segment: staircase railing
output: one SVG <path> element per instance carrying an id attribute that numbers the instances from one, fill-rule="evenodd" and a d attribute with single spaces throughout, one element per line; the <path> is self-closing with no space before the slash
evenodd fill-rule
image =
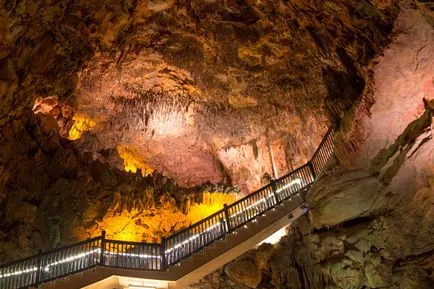
<path id="1" fill-rule="evenodd" d="M 147 270 L 165 270 L 169 266 L 177 263 L 256 218 L 262 214 L 294 196 L 310 186 L 325 167 L 330 157 L 333 153 L 333 128 L 330 128 L 309 162 L 286 175 L 276 180 L 230 205 L 224 205 L 223 209 L 190 226 L 162 239 L 161 243 L 145 243 L 110 240 L 105 238 L 105 231 L 101 236 L 75 244 L 39 254 L 28 258 L 7 264 L 0 267 L 0 289 L 13 289 L 34 286 L 93 268 L 97 266 L 103 266 Z"/>

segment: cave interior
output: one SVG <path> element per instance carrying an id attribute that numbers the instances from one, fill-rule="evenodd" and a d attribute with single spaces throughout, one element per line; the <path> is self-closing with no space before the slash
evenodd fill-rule
<path id="1" fill-rule="evenodd" d="M 434 112 L 434 2 L 423 0 L 256 0 L 99 0 L 2 0 L 0 4 L 0 266 L 36 254 L 106 234 L 107 238 L 125 241 L 155 243 L 201 220 L 309 162 L 327 131 L 332 127 L 334 153 L 305 196 L 309 210 L 289 226 L 272 244 L 263 243 L 193 284 L 187 288 L 272 289 L 434 289 L 434 146 L 432 121 Z"/>

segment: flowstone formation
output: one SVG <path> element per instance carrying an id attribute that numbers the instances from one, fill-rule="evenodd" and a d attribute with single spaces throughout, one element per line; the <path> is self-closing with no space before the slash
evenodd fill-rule
<path id="1" fill-rule="evenodd" d="M 20 153 L 14 156 L 14 168 L 1 169 L 3 189 L 0 193 L 0 259 L 2 263 L 34 254 L 39 249 L 48 250 L 63 244 L 81 241 L 101 234 L 101 230 L 107 230 L 107 237 L 129 241 L 159 241 L 162 236 L 167 236 L 175 231 L 183 228 L 203 217 L 203 214 L 210 214 L 220 209 L 225 202 L 229 203 L 235 201 L 237 192 L 227 186 L 204 185 L 187 189 L 177 186 L 173 180 L 156 172 L 143 178 L 140 171 L 134 174 L 111 168 L 107 164 L 91 160 L 88 154 L 83 155 L 68 141 L 58 137 L 57 125 L 52 118 L 46 117 L 39 118 L 30 113 L 19 119 L 31 125 L 24 130 L 19 121 L 13 121 L 13 130 L 3 131 L 3 137 L 9 141 L 2 143 L 2 154 L 15 153 L 18 148 Z"/>
<path id="2" fill-rule="evenodd" d="M 434 85 L 434 28 L 427 4 L 402 1 L 400 14 L 395 22 L 394 37 L 381 56 L 375 59 L 376 64 L 372 68 L 372 89 L 365 92 L 351 111 L 344 115 L 335 138 L 336 154 L 326 171 L 319 178 L 306 198 L 310 205 L 309 213 L 291 226 L 289 234 L 276 245 L 261 246 L 241 257 L 223 269 L 208 276 L 190 288 L 266 288 L 333 289 L 387 288 L 396 289 L 434 289 L 434 141 L 433 137 Z M 249 273 L 236 274 L 243 271 L 242 267 L 249 268 Z M 367 107 L 367 98 L 375 101 Z"/>
<path id="3" fill-rule="evenodd" d="M 78 83 L 73 93 L 76 110 L 99 123 L 80 144 L 81 149 L 91 151 L 97 156 L 99 151 L 126 144 L 138 152 L 147 165 L 175 178 L 178 183 L 188 186 L 210 180 L 214 182 L 233 182 L 246 192 L 260 187 L 262 174 L 271 172 L 274 158 L 274 169 L 281 175 L 305 162 L 327 128 L 327 108 L 334 114 L 340 114 L 350 99 L 355 97 L 364 89 L 363 68 L 378 49 L 386 43 L 394 15 L 393 3 L 379 9 L 366 1 L 290 2 L 278 1 L 274 3 L 247 1 L 183 1 L 167 3 L 160 12 L 143 19 L 143 23 L 129 22 L 114 53 L 96 53 L 86 64 L 78 76 Z M 339 101 L 339 90 L 345 90 L 347 99 Z M 331 100 L 325 108 L 324 101 L 327 97 Z"/>
<path id="4" fill-rule="evenodd" d="M 397 9 L 394 1 L 374 5 L 367 1 L 277 1 L 272 3 L 257 1 L 104 1 L 97 4 L 92 1 L 58 1 L 52 4 L 30 1 L 7 1 L 2 8 L 2 53 L 2 95 L 5 99 L 2 109 L 2 124 L 28 108 L 36 99 L 57 96 L 61 104 L 74 108 L 72 114 L 61 118 L 59 126 L 63 136 L 75 139 L 81 151 L 91 152 L 93 157 L 110 162 L 112 166 L 122 167 L 117 148 L 122 147 L 136 151 L 141 160 L 150 168 L 172 177 L 182 186 L 193 186 L 207 181 L 237 184 L 245 192 L 259 187 L 264 173 L 271 174 L 273 158 L 275 171 L 281 175 L 305 162 L 327 129 L 327 112 L 337 117 L 363 89 L 366 76 L 365 67 L 371 58 L 387 41 Z"/>
<path id="5" fill-rule="evenodd" d="M 76 240 L 78 230 L 82 239 L 95 233 L 88 227 L 99 223 L 103 216 L 112 214 L 111 206 L 119 193 L 127 212 L 137 206 L 141 209 L 159 205 L 159 196 L 168 195 L 184 213 L 185 204 L 196 199 L 185 186 L 193 189 L 205 182 L 224 183 L 223 190 L 237 186 L 244 192 L 258 188 L 274 173 L 281 175 L 305 162 L 311 155 L 327 128 L 330 119 L 339 119 L 366 87 L 370 59 L 387 44 L 398 10 L 397 1 L 272 1 L 110 1 L 49 1 L 0 1 L 0 223 L 1 263 Z M 175 227 L 157 231 L 157 236 L 172 231 Z"/>

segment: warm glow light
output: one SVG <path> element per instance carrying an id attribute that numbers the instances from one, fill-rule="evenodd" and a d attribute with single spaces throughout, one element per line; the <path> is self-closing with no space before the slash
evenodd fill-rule
<path id="1" fill-rule="evenodd" d="M 297 184 L 297 185 L 301 185 L 302 184 L 301 179 L 298 178 L 294 180 L 287 184 L 283 186 L 275 192 L 278 193 L 279 193 L 284 190 Z"/>
<path id="2" fill-rule="evenodd" d="M 126 241 L 143 242 L 158 242 L 161 237 L 166 237 L 175 232 L 203 219 L 212 214 L 222 209 L 224 204 L 231 204 L 237 200 L 237 193 L 203 192 L 203 198 L 201 203 L 192 202 L 187 205 L 187 212 L 185 215 L 178 206 L 173 198 L 167 196 L 161 199 L 159 206 L 146 209 L 140 209 L 134 208 L 130 211 L 125 210 L 120 213 L 114 208 L 108 211 L 101 221 L 97 221 L 99 230 L 87 229 L 87 234 L 82 236 L 76 236 L 80 238 L 96 237 L 101 234 L 101 230 L 105 230 L 108 238 Z M 246 210 L 250 210 L 261 204 L 265 203 L 267 199 L 273 199 L 275 194 L 271 194 L 264 198 L 259 200 L 246 206 L 243 211 L 234 212 L 229 218 L 234 218 L 240 215 Z M 301 185 L 301 179 L 295 179 L 277 190 L 277 194 L 281 193 L 285 190 L 293 186 Z M 212 227 L 211 225 L 211 231 L 221 224 L 219 223 Z"/>
<path id="3" fill-rule="evenodd" d="M 144 286 L 138 285 L 130 285 L 126 288 L 131 289 L 154 289 L 157 287 L 153 286 L 148 286 L 142 285 Z"/>
<path id="4" fill-rule="evenodd" d="M 102 251 L 98 248 L 88 252 L 82 253 L 77 254 L 51 263 L 44 267 L 44 271 L 47 272 L 51 271 L 50 270 L 50 267 L 55 266 L 62 264 L 67 263 L 84 258 L 84 257 L 95 254 L 98 254 Z"/>
<path id="5" fill-rule="evenodd" d="M 161 258 L 161 256 L 152 255 L 144 254 L 135 254 L 131 253 L 113 252 L 107 252 L 107 251 L 103 253 L 107 255 L 119 256 L 123 256 L 139 258 L 143 259 L 156 258 Z"/>
<path id="6" fill-rule="evenodd" d="M 222 220 L 222 221 L 211 226 L 207 229 L 204 231 L 199 233 L 192 236 L 188 239 L 177 244 L 171 248 L 165 251 L 165 253 L 169 253 L 193 241 L 202 235 L 207 233 L 213 230 L 219 226 L 222 226 L 222 223 L 226 223 L 226 220 Z M 261 199 L 246 207 L 242 210 L 237 212 L 237 213 L 230 216 L 229 219 L 231 219 L 239 215 L 248 210 L 252 209 L 256 206 L 261 203 L 266 203 L 267 199 L 274 198 L 274 193 L 272 193 L 267 196 Z M 298 178 L 289 183 L 278 190 L 277 189 L 276 193 L 279 194 L 284 190 L 289 188 L 296 184 L 301 185 L 302 181 Z M 247 228 L 247 224 L 243 227 Z M 290 197 L 289 200 L 291 199 Z"/>
<path id="7" fill-rule="evenodd" d="M 179 136 L 183 134 L 185 130 L 185 122 L 184 115 L 179 113 L 171 112 L 159 112 L 161 113 L 156 113 L 151 117 L 150 122 L 150 126 L 155 132 L 157 136 L 165 137 L 170 136 L 174 137 L 175 136 Z"/>
<path id="8" fill-rule="evenodd" d="M 212 192 L 214 193 L 207 192 L 203 192 L 203 201 L 198 204 L 195 203 L 189 206 L 187 218 L 190 223 L 194 223 L 199 221 L 216 212 L 222 209 L 224 204 L 231 204 L 237 200 L 237 193 L 232 193 L 228 194 L 226 193 Z"/>
<path id="9" fill-rule="evenodd" d="M 176 230 L 181 229 L 189 225 L 185 215 L 171 202 L 163 199 L 161 206 L 143 210 L 132 209 L 131 211 L 124 210 L 120 214 L 115 211 L 109 211 L 98 224 L 98 228 L 105 230 L 108 238 L 125 241 L 144 242 L 158 242 L 162 236 L 166 236 Z M 92 237 L 100 236 L 100 231 L 96 230 L 92 232 Z"/>
<path id="10" fill-rule="evenodd" d="M 20 270 L 13 272 L 4 274 L 0 274 L 0 279 L 3 278 L 25 274 L 37 271 L 38 269 L 37 267 L 33 267 L 25 270 Z"/>
<path id="11" fill-rule="evenodd" d="M 88 256 L 92 255 L 96 255 L 99 257 L 101 250 L 100 248 L 96 248 L 91 251 L 80 253 L 58 260 L 54 262 L 50 263 L 42 268 L 45 272 L 50 272 L 51 268 L 58 265 L 72 262 L 76 261 Z M 146 259 L 153 258 L 161 258 L 161 256 L 150 255 L 142 254 L 135 254 L 116 252 L 107 252 L 106 250 L 105 255 L 120 256 L 124 256 L 136 258 L 142 258 Z M 25 270 L 20 270 L 13 272 L 4 274 L 0 274 L 0 279 L 34 272 L 38 271 L 38 267 L 32 267 Z"/>
<path id="12" fill-rule="evenodd" d="M 123 159 L 124 163 L 124 167 L 125 171 L 129 172 L 136 173 L 138 169 L 140 169 L 143 176 L 152 174 L 154 170 L 150 167 L 144 162 L 142 161 L 142 157 L 133 149 L 129 148 L 125 146 L 118 146 L 117 149 L 119 156 Z"/>
<path id="13" fill-rule="evenodd" d="M 77 254 L 54 262 L 47 265 L 43 268 L 45 272 L 49 272 L 51 267 L 66 263 L 72 262 L 83 258 L 87 256 L 101 253 L 101 248 L 96 248 L 90 251 Z M 205 234 L 226 223 L 226 219 L 211 226 L 204 231 L 192 236 L 188 239 L 181 242 L 168 249 L 163 253 L 167 254 L 193 241 L 202 235 Z M 208 193 L 210 195 L 204 195 L 204 203 L 207 203 L 212 206 L 221 204 L 220 202 L 229 200 L 230 196 L 225 196 L 221 193 Z M 152 258 L 157 258 L 161 259 L 161 256 L 144 254 L 138 254 L 123 252 L 115 252 L 105 251 L 104 255 L 122 256 L 147 259 Z M 229 217 L 231 219 L 248 210 L 252 209 L 259 204 L 265 202 L 270 198 L 274 198 L 274 194 L 272 193 L 267 196 L 255 202 Z M 25 274 L 37 271 L 39 267 L 32 267 L 25 270 L 21 270 L 1 275 L 0 273 L 0 279 L 12 276 Z M 302 183 L 300 179 L 295 179 L 275 192 L 279 195 L 284 190 L 289 188 L 296 184 L 300 185 Z M 216 194 L 216 198 L 212 197 L 213 194 Z"/>
<path id="14" fill-rule="evenodd" d="M 167 197 L 161 198 L 159 207 L 152 207 L 148 209 L 138 209 L 134 208 L 130 211 L 125 210 L 120 213 L 114 209 L 109 211 L 98 224 L 98 228 L 106 231 L 108 238 L 113 239 L 139 242 L 143 241 L 150 242 L 158 242 L 162 236 L 166 237 L 172 233 L 188 226 L 222 209 L 225 203 L 230 204 L 237 200 L 237 193 L 203 192 L 203 199 L 201 203 L 190 202 L 187 206 L 187 212 L 185 215 L 180 209 L 173 198 Z M 100 230 L 88 231 L 88 234 L 93 237 L 100 235 Z"/>
<path id="15" fill-rule="evenodd" d="M 259 246 L 264 243 L 273 244 L 277 244 L 280 240 L 283 237 L 287 235 L 286 228 L 287 227 L 284 227 L 282 228 L 258 244 L 257 246 Z"/>
<path id="16" fill-rule="evenodd" d="M 68 138 L 71 140 L 76 140 L 80 138 L 84 132 L 90 131 L 92 128 L 96 126 L 96 122 L 93 120 L 87 117 L 80 115 L 74 115 L 73 117 L 74 123 L 69 132 Z"/>

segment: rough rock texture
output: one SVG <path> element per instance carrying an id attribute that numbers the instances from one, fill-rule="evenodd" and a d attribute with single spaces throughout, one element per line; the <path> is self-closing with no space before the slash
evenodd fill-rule
<path id="1" fill-rule="evenodd" d="M 307 196 L 310 207 L 308 215 L 298 219 L 287 236 L 272 250 L 277 257 L 269 259 L 269 270 L 263 270 L 263 282 L 256 288 L 345 289 L 376 288 L 407 289 L 434 289 L 434 173 L 433 110 L 431 104 L 434 97 L 433 67 L 434 43 L 434 29 L 429 1 L 402 2 L 400 14 L 397 19 L 393 39 L 373 68 L 372 82 L 368 84 L 372 89 L 366 90 L 354 107 L 343 115 L 335 141 L 337 147 L 336 156 Z M 227 284 L 229 276 L 217 272 L 206 278 L 220 278 L 220 284 Z M 207 287 L 205 278 L 200 284 L 200 288 L 226 288 L 213 283 Z M 236 283 L 229 288 L 244 288 Z M 195 283 L 191 288 L 199 288 Z"/>
<path id="2" fill-rule="evenodd" d="M 31 105 L 39 97 L 57 95 L 62 103 L 72 106 L 77 114 L 93 120 L 97 125 L 79 141 L 80 150 L 92 152 L 93 157 L 108 160 L 115 166 L 120 165 L 117 147 L 127 145 L 137 151 L 150 167 L 174 178 L 181 185 L 197 185 L 206 181 L 235 183 L 245 191 L 259 187 L 263 173 L 271 174 L 270 149 L 274 156 L 278 173 L 282 174 L 304 162 L 312 152 L 327 127 L 327 111 L 337 118 L 363 90 L 366 76 L 365 68 L 372 56 L 386 43 L 397 10 L 393 1 L 376 6 L 367 1 L 275 1 L 150 1 L 68 1 L 28 1 L 8 1 L 1 6 L 2 48 L 0 56 L 1 78 L 0 93 L 5 99 L 1 109 L 1 123 L 5 123 Z M 62 119 L 61 128 L 71 126 Z"/>
<path id="3" fill-rule="evenodd" d="M 252 288 L 257 288 L 261 282 L 262 278 L 262 273 L 259 268 L 252 263 L 247 261 L 239 260 L 241 261 L 236 261 L 229 264 L 225 267 L 225 273 L 232 279 L 238 282 L 246 285 Z"/>
<path id="4" fill-rule="evenodd" d="M 141 7 L 130 7 L 135 13 L 119 15 L 109 30 L 112 34 L 123 33 L 114 53 L 98 53 L 91 58 L 78 76 L 78 83 L 73 93 L 74 105 L 79 112 L 97 121 L 99 125 L 90 134 L 92 139 L 84 139 L 81 148 L 97 154 L 99 150 L 112 148 L 128 143 L 141 152 L 141 157 L 152 167 L 175 178 L 182 185 L 197 184 L 207 180 L 233 182 L 245 190 L 259 188 L 261 177 L 265 172 L 271 174 L 270 149 L 276 160 L 278 173 L 282 174 L 304 162 L 318 142 L 327 124 L 324 102 L 325 97 L 331 98 L 326 108 L 334 115 L 340 113 L 364 88 L 364 67 L 379 48 L 386 43 L 394 15 L 391 2 L 381 11 L 367 1 L 330 1 L 322 3 L 311 1 L 278 1 L 273 3 L 258 1 L 179 1 L 166 6 L 164 10 L 144 18 L 138 23 L 130 19 Z M 345 91 L 346 98 L 343 102 L 340 93 Z"/>
<path id="5" fill-rule="evenodd" d="M 355 210 L 350 222 L 346 216 L 339 220 L 334 219 L 339 225 L 323 227 L 319 229 L 314 229 L 315 224 L 328 222 L 331 212 L 318 213 L 314 207 L 310 216 L 304 216 L 297 220 L 288 236 L 283 238 L 277 245 L 268 249 L 268 266 L 261 269 L 262 281 L 256 288 L 270 288 L 349 289 L 372 288 L 415 289 L 429 289 L 434 287 L 434 241 L 432 237 L 434 233 L 434 166 L 422 173 L 417 179 L 418 186 L 408 194 L 408 198 L 396 205 L 396 209 L 380 214 L 366 212 L 362 214 Z M 190 288 L 244 288 L 244 279 L 234 275 L 216 272 L 211 274 L 198 283 L 190 286 Z M 226 272 L 230 271 L 232 266 L 248 268 L 259 267 L 252 257 L 264 250 L 259 248 L 240 257 L 244 264 L 237 261 L 226 266 Z M 361 181 L 354 178 L 354 183 Z M 337 194 L 338 203 L 342 204 Z M 321 205 L 321 199 L 316 205 Z M 257 271 L 254 276 L 260 276 Z M 353 211 L 349 206 L 348 211 Z"/>
<path id="6" fill-rule="evenodd" d="M 209 181 L 237 185 L 244 191 L 257 187 L 272 174 L 271 157 L 279 174 L 298 166 L 310 156 L 326 129 L 330 117 L 337 120 L 350 107 L 364 89 L 369 76 L 367 68 L 372 57 L 386 45 L 398 10 L 396 1 L 289 1 L 120 1 L 18 0 L 0 2 L 0 222 L 1 262 L 26 255 L 40 248 L 49 248 L 75 240 L 72 230 L 95 225 L 101 216 L 107 213 L 115 196 L 122 194 L 119 208 L 128 210 L 158 203 L 158 195 L 173 192 L 172 197 L 184 212 L 185 202 L 177 184 L 190 186 Z M 123 173 L 118 170 L 124 165 L 120 155 L 121 150 L 133 151 L 144 167 L 156 169 L 155 178 Z M 154 194 L 148 194 L 148 187 L 153 187 Z M 72 143 L 65 138 L 77 139 Z"/>
<path id="7" fill-rule="evenodd" d="M 178 187 L 173 180 L 156 173 L 145 178 L 139 173 L 133 174 L 120 171 L 98 161 L 92 161 L 88 155 L 82 155 L 69 141 L 59 138 L 57 125 L 51 117 L 38 117 L 29 111 L 17 120 L 12 120 L 2 132 L 0 157 L 2 161 L 12 159 L 9 163 L 1 163 L 0 169 L 0 259 L 2 263 L 32 254 L 39 249 L 50 249 L 62 244 L 79 241 L 94 235 L 99 235 L 102 228 L 112 233 L 111 226 L 104 228 L 103 221 L 107 214 L 119 214 L 135 209 L 144 213 L 149 210 L 158 212 L 160 208 L 166 208 L 166 215 L 171 212 L 179 218 L 167 218 L 172 221 L 159 222 L 152 228 L 146 231 L 149 235 L 137 236 L 138 240 L 156 240 L 190 223 L 182 218 L 189 210 L 189 204 L 202 203 L 203 191 L 229 191 L 230 188 L 213 186 L 193 188 L 189 190 Z M 123 238 L 122 233 L 112 237 Z"/>

